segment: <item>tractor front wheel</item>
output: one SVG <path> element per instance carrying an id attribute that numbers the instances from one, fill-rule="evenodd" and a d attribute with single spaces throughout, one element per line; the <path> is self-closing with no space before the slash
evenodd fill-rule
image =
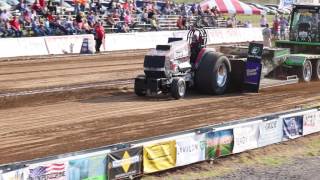
<path id="1" fill-rule="evenodd" d="M 300 80 L 300 81 L 305 82 L 310 82 L 312 78 L 312 63 L 308 60 L 306 60 L 303 65 L 304 66 L 299 67 L 298 71 L 297 74 L 298 72 L 298 76 Z"/>
<path id="2" fill-rule="evenodd" d="M 184 79 L 182 78 L 176 78 L 174 79 L 173 79 L 171 87 L 171 93 L 172 97 L 174 97 L 176 99 L 180 99 L 184 97 L 186 92 L 186 83 Z"/>
<path id="3" fill-rule="evenodd" d="M 139 76 L 136 78 L 135 77 L 134 87 L 134 91 L 137 96 L 146 96 L 147 93 L 145 89 L 143 87 L 145 86 L 143 86 L 145 78 L 145 77 L 141 75 Z"/>

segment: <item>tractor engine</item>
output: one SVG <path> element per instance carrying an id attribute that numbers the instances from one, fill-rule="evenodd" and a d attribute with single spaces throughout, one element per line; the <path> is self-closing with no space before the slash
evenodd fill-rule
<path id="1" fill-rule="evenodd" d="M 182 75 L 191 70 L 190 57 L 190 48 L 188 42 L 184 41 L 175 41 L 165 45 L 156 45 L 156 49 L 152 49 L 145 57 L 144 62 L 144 71 L 147 78 L 169 78 L 177 76 Z"/>

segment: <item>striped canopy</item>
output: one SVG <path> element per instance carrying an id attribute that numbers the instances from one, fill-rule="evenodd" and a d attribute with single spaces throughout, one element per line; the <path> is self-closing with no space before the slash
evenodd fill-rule
<path id="1" fill-rule="evenodd" d="M 235 14 L 258 14 L 256 15 L 262 14 L 262 11 L 257 8 L 244 3 L 239 1 L 240 0 L 206 0 L 202 2 L 201 1 L 200 5 L 203 10 L 210 8 L 210 9 L 215 6 L 217 7 L 218 12 L 222 13 Z"/>

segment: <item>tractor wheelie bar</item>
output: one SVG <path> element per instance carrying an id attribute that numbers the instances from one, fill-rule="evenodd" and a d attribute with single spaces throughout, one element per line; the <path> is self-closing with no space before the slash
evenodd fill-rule
<path id="1" fill-rule="evenodd" d="M 170 93 L 175 99 L 179 99 L 185 96 L 186 90 L 191 87 L 202 93 L 219 95 L 224 93 L 228 90 L 248 90 L 246 85 L 254 85 L 257 89 L 265 87 L 295 83 L 299 81 L 306 82 L 313 80 L 320 80 L 320 55 L 315 53 L 320 53 L 320 6 L 310 5 L 294 5 L 291 16 L 290 31 L 290 41 L 276 41 L 276 48 L 265 48 L 261 45 L 253 43 L 249 46 L 228 45 L 230 46 L 220 46 L 220 51 L 218 52 L 213 49 L 206 47 L 207 37 L 206 30 L 199 28 L 192 28 L 187 35 L 187 41 L 182 40 L 182 38 L 169 38 L 168 45 L 159 45 L 145 56 L 144 63 L 144 75 L 140 75 L 135 78 L 134 91 L 139 96 L 158 94 L 163 93 L 165 94 Z"/>

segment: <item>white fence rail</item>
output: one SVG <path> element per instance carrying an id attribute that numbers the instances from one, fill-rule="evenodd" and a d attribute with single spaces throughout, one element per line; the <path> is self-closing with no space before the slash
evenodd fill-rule
<path id="1" fill-rule="evenodd" d="M 0 58 L 27 56 L 42 56 L 47 55 L 70 54 L 77 54 L 81 52 L 81 47 L 85 39 L 88 39 L 89 51 L 94 53 L 94 47 L 95 43 L 93 35 L 72 35 L 70 36 L 54 36 L 40 37 L 18 38 L 4 38 L 0 40 L 0 45 L 1 49 L 0 54 Z M 166 44 L 169 37 L 181 37 L 185 38 L 188 31 L 162 31 L 158 32 L 140 32 L 134 33 L 112 34 L 106 34 L 105 42 L 102 46 L 102 51 L 132 50 L 139 49 L 145 49 L 154 48 L 158 44 Z M 237 43 L 256 41 L 263 41 L 261 30 L 260 28 L 226 28 L 224 29 L 207 29 L 208 36 L 208 44 Z"/>

